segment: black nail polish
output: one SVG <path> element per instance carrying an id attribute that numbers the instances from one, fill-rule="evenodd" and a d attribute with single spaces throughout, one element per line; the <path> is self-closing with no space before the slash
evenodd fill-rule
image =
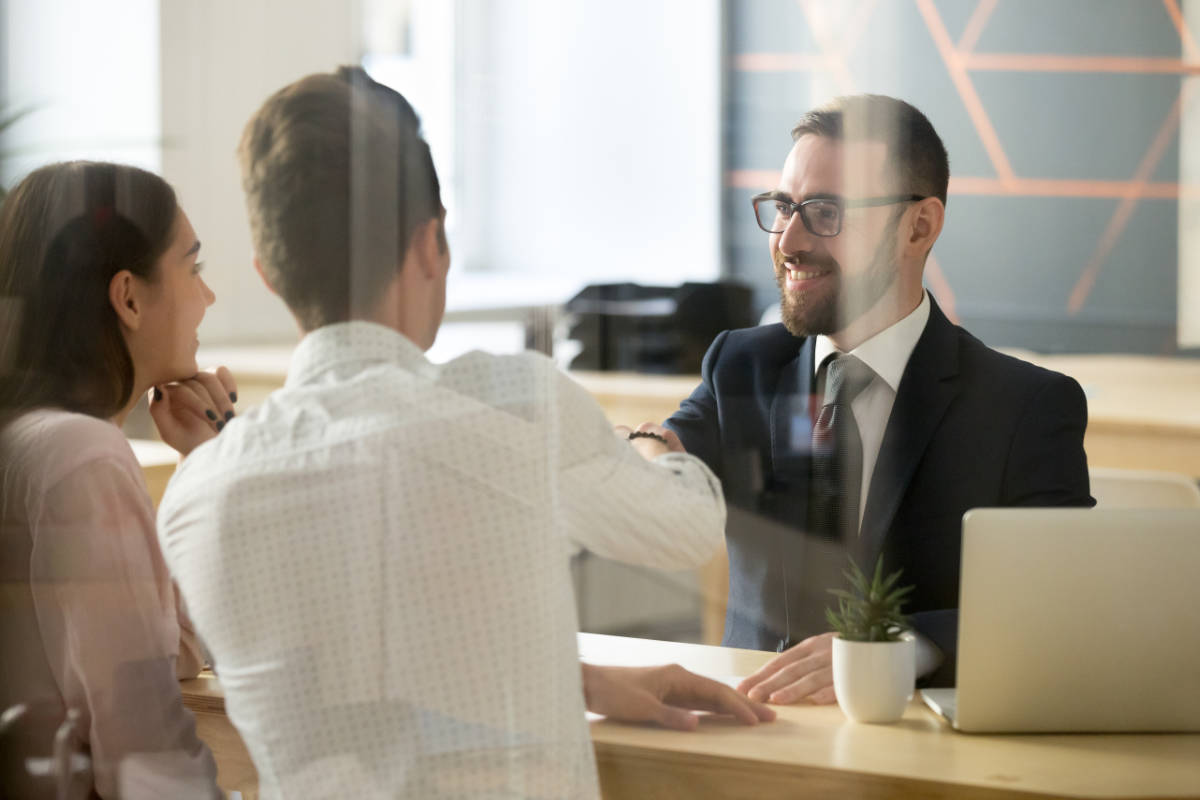
<path id="1" fill-rule="evenodd" d="M 162 393 L 161 388 L 155 387 L 153 393 L 153 399 L 157 402 L 162 400 Z"/>
<path id="2" fill-rule="evenodd" d="M 231 410 L 225 412 L 224 417 L 226 423 L 234 417 L 234 412 Z"/>
<path id="3" fill-rule="evenodd" d="M 208 418 L 213 421 L 216 421 L 218 418 L 214 411 L 210 409 L 206 409 L 205 413 Z"/>
<path id="4" fill-rule="evenodd" d="M 219 433 L 222 430 L 225 425 L 224 421 L 217 420 L 216 424 L 216 428 Z"/>
<path id="5" fill-rule="evenodd" d="M 235 392 L 230 392 L 229 395 L 230 401 L 236 403 L 237 401 L 237 393 Z"/>

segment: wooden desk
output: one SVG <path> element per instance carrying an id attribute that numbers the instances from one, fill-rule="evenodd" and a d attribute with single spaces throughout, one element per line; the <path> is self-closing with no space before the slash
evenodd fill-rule
<path id="1" fill-rule="evenodd" d="M 1084 388 L 1090 408 L 1085 445 L 1090 466 L 1174 471 L 1200 479 L 1200 359 L 1110 355 L 1064 356 L 1035 356 L 1031 360 L 1042 366 L 1074 377 Z"/>
<path id="2" fill-rule="evenodd" d="M 1088 394 L 1089 422 L 1085 444 L 1091 466 L 1169 470 L 1200 478 L 1200 359 L 1118 355 L 1041 355 L 1022 351 L 1018 356 L 1076 378 Z M 661 422 L 673 413 L 699 382 L 698 376 L 662 376 L 621 373 L 572 372 L 572 376 L 595 397 L 613 423 L 634 426 L 646 421 Z M 243 409 L 254 405 L 283 383 L 292 346 L 249 346 L 203 349 L 201 362 L 227 364 L 237 377 Z"/>
<path id="3" fill-rule="evenodd" d="M 747 729 L 723 720 L 706 721 L 695 735 L 602 721 L 591 724 L 605 797 L 650 797 L 664 799 L 692 797 L 921 798 L 1053 798 L 1200 797 L 1200 735 L 1164 735 L 990 736 L 958 734 L 916 699 L 896 725 L 864 725 L 848 722 L 837 707 L 779 706 L 777 722 Z M 672 661 L 712 677 L 747 675 L 772 657 L 773 653 L 580 634 L 580 657 L 597 664 L 642 665 Z"/>
<path id="4" fill-rule="evenodd" d="M 1200 478 L 1200 359 L 1110 355 L 1058 356 L 1019 353 L 1022 358 L 1077 378 L 1088 396 L 1089 418 L 1085 446 L 1091 466 L 1174 471 Z M 612 423 L 634 426 L 646 421 L 660 422 L 670 416 L 698 384 L 698 376 L 661 376 L 620 373 L 573 372 L 572 376 L 595 397 Z M 238 378 L 242 408 L 254 406 L 283 383 L 291 346 L 208 348 L 202 354 L 202 363 L 226 363 Z M 723 633 L 728 585 L 728 561 L 723 554 L 699 570 L 699 584 L 703 602 L 702 633 L 705 643 L 720 643 Z M 170 472 L 161 468 L 146 476 L 156 503 Z"/>
<path id="5" fill-rule="evenodd" d="M 1090 466 L 1176 471 L 1200 479 L 1200 359 L 1114 355 L 1042 355 L 1022 352 L 1021 357 L 1046 368 L 1074 377 L 1083 387 L 1088 398 L 1089 416 L 1085 445 Z M 581 373 L 571 375 L 595 396 L 613 422 L 634 426 L 645 421 L 662 421 L 672 414 L 700 381 L 697 376 L 647 376 L 616 373 Z"/>
<path id="6" fill-rule="evenodd" d="M 755 797 L 858 798 L 953 798 L 957 800 L 999 800 L 1003 798 L 1200 798 L 1200 735 L 1075 735 L 991 736 L 958 734 L 915 699 L 899 724 L 878 726 L 848 722 L 837 707 L 779 706 L 777 722 L 749 728 L 718 718 L 705 719 L 696 733 L 682 733 L 600 719 L 590 723 L 604 798 L 748 798 Z M 580 657 L 592 663 L 634 666 L 674 662 L 715 678 L 747 675 L 771 657 L 771 653 L 579 633 Z M 220 686 L 211 676 L 183 683 L 184 703 L 197 714 L 201 736 L 216 754 L 222 788 L 242 790 L 247 798 L 257 797 L 256 776 L 240 739 L 226 718 Z"/>
<path id="7" fill-rule="evenodd" d="M 130 444 L 141 467 L 148 491 L 156 508 L 161 499 L 168 483 L 175 470 L 179 460 L 179 453 L 161 441 L 138 439 L 130 439 Z"/>

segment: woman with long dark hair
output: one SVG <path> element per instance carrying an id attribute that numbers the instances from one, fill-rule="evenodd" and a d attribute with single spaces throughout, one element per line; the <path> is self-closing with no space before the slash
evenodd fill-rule
<path id="1" fill-rule="evenodd" d="M 184 455 L 216 434 L 233 415 L 236 388 L 228 371 L 198 372 L 196 329 L 214 297 L 200 275 L 199 241 L 168 183 L 144 170 L 114 164 L 75 162 L 45 166 L 26 177 L 0 205 L 0 679 L 0 785 L 13 797 L 53 797 L 68 784 L 70 796 L 215 796 L 215 765 L 182 704 L 177 679 L 197 674 L 201 653 L 157 546 L 153 507 L 138 464 L 120 426 L 142 396 L 150 393 L 150 412 L 163 439 Z"/>

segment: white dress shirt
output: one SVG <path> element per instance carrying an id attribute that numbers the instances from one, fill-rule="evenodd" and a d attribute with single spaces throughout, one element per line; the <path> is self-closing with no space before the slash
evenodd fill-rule
<path id="1" fill-rule="evenodd" d="M 53 753 L 56 730 L 70 708 L 79 712 L 79 737 L 90 755 L 93 786 L 87 787 L 103 798 L 214 797 L 218 795 L 214 758 L 196 735 L 193 716 L 184 708 L 177 678 L 194 677 L 200 670 L 200 646 L 179 603 L 155 535 L 153 506 L 135 455 L 121 430 L 110 421 L 56 409 L 37 409 L 14 418 L 0 432 L 0 599 L 4 599 L 0 644 L 0 711 L 16 714 L 7 726 L 6 757 L 0 765 L 0 787 L 8 787 L 13 798 L 55 797 L 53 781 L 29 777 Z"/>
<path id="2" fill-rule="evenodd" d="M 172 480 L 158 512 L 163 549 L 219 671 L 228 709 L 257 767 L 263 797 L 595 798 L 598 786 L 584 708 L 575 637 L 577 616 L 567 560 L 573 544 L 611 558 L 669 569 L 691 568 L 708 560 L 722 542 L 725 513 L 719 482 L 700 460 L 680 453 L 647 462 L 613 432 L 596 401 L 543 357 L 529 353 L 504 358 L 475 352 L 438 367 L 401 334 L 379 325 L 357 322 L 327 326 L 305 336 L 294 354 L 285 386 L 188 456 Z"/>
<path id="3" fill-rule="evenodd" d="M 859 526 L 862 521 L 874 469 L 900 382 L 909 359 L 927 323 L 930 312 L 930 301 L 924 292 L 921 301 L 915 310 L 902 319 L 865 341 L 845 355 L 855 356 L 875 373 L 874 379 L 852 400 L 851 408 L 862 441 L 862 478 L 859 508 Z M 828 336 L 821 335 L 816 338 L 814 345 L 814 371 L 818 370 L 827 357 L 834 354 L 843 355 Z"/>
<path id="4" fill-rule="evenodd" d="M 862 446 L 862 478 L 859 508 L 859 527 L 861 525 L 875 466 L 900 382 L 909 359 L 928 321 L 931 309 L 928 294 L 923 292 L 921 301 L 914 311 L 845 354 L 857 357 L 875 373 L 874 378 L 851 403 L 851 409 L 860 434 Z M 917 644 L 917 674 L 921 677 L 934 671 L 944 658 L 939 648 L 925 637 L 914 632 Z M 814 370 L 818 370 L 826 358 L 834 354 L 843 355 L 828 336 L 817 336 L 814 346 Z M 868 574 L 873 565 L 861 565 Z"/>

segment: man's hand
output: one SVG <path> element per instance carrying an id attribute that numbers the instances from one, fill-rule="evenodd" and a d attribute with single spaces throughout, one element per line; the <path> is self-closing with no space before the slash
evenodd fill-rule
<path id="1" fill-rule="evenodd" d="M 652 460 L 658 456 L 671 452 L 686 452 L 676 433 L 668 428 L 652 423 L 646 422 L 639 425 L 635 431 L 642 433 L 649 433 L 661 437 L 665 443 L 657 439 L 646 437 L 639 437 L 630 440 L 630 444 L 647 460 Z M 613 431 L 621 438 L 628 439 L 630 434 L 634 432 L 629 427 L 622 425 L 616 425 Z"/>
<path id="2" fill-rule="evenodd" d="M 214 437 L 233 416 L 237 389 L 235 380 L 227 368 L 219 367 L 214 372 L 202 371 L 187 379 L 154 387 L 150 394 L 149 411 L 163 441 L 185 456 L 198 445 Z"/>
<path id="3" fill-rule="evenodd" d="M 581 664 L 586 705 L 589 710 L 617 720 L 632 722 L 655 722 L 667 728 L 684 731 L 694 730 L 698 725 L 698 717 L 690 709 L 734 716 L 738 721 L 748 725 L 772 721 L 775 717 L 774 711 L 737 693 L 728 686 L 690 672 L 677 665 L 650 667 L 610 667 Z"/>
<path id="4" fill-rule="evenodd" d="M 830 704 L 836 701 L 833 686 L 831 657 L 833 633 L 825 633 L 804 640 L 780 654 L 739 684 L 738 690 L 747 694 L 750 699 L 778 704 L 788 704 L 805 700 L 814 704 Z"/>

